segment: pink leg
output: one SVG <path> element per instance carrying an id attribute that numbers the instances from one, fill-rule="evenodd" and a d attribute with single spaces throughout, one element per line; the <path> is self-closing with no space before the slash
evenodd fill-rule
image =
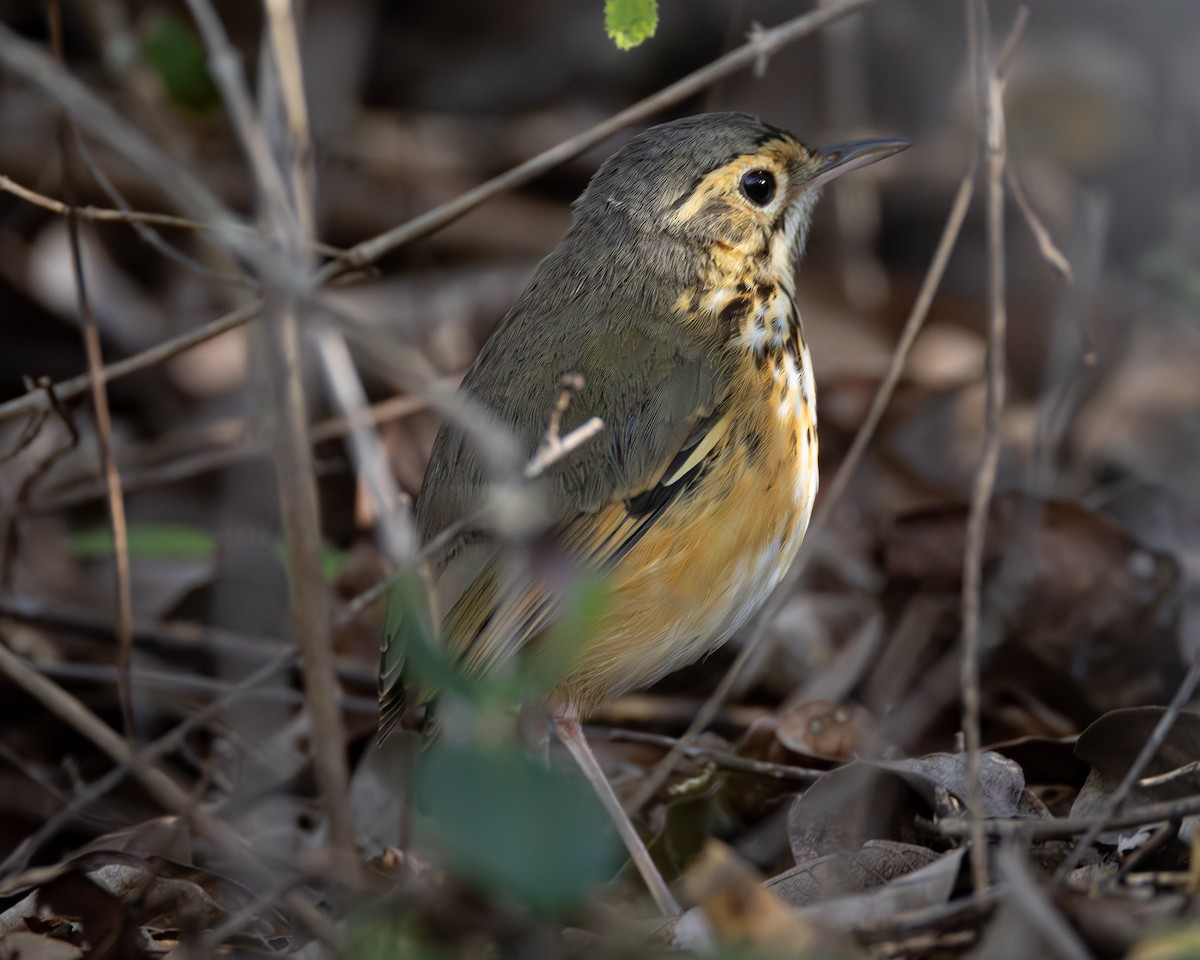
<path id="1" fill-rule="evenodd" d="M 657 905 L 663 914 L 670 917 L 680 914 L 681 910 L 630 819 L 626 814 L 586 740 L 576 712 L 551 708 L 551 715 L 558 736 L 595 790 Z"/>

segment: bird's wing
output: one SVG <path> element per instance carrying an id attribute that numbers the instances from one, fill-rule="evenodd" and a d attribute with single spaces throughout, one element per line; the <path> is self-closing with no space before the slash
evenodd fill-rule
<path id="1" fill-rule="evenodd" d="M 519 302 L 491 338 L 464 380 L 463 389 L 511 430 L 527 455 L 538 447 L 563 373 L 581 373 L 586 381 L 563 419 L 563 433 L 596 415 L 604 421 L 604 431 L 546 471 L 543 486 L 552 512 L 554 555 L 559 563 L 583 571 L 603 571 L 618 563 L 706 467 L 728 424 L 724 407 L 731 376 L 721 347 L 674 336 L 664 318 L 644 317 L 632 323 L 611 323 L 614 312 L 646 308 L 610 288 L 604 304 L 574 303 L 581 315 L 597 318 L 587 330 L 558 318 L 549 324 L 535 303 Z M 467 529 L 435 558 L 437 604 L 442 614 L 442 640 L 469 670 L 485 670 L 507 659 L 553 622 L 559 605 L 555 592 L 537 572 L 512 573 L 497 545 L 480 532 Z M 438 434 L 418 508 L 418 522 L 425 540 L 476 510 L 487 483 L 486 472 L 468 435 L 447 423 Z M 397 663 L 395 638 L 386 638 L 384 665 Z M 399 688 L 394 682 L 382 694 L 384 705 L 395 701 Z"/>
<path id="2" fill-rule="evenodd" d="M 506 565 L 507 555 L 490 544 L 480 543 L 461 552 L 447 565 L 442 582 L 450 588 L 439 592 L 447 606 L 443 626 L 445 641 L 456 651 L 464 668 L 470 672 L 490 670 L 508 659 L 547 628 L 559 614 L 562 588 L 571 582 L 573 574 L 603 573 L 620 564 L 653 525 L 659 523 L 680 497 L 704 473 L 728 427 L 728 415 L 720 408 L 696 407 L 688 418 L 687 435 L 658 457 L 639 483 L 611 487 L 608 501 L 600 503 L 594 479 L 587 488 L 596 509 L 580 509 L 562 518 L 552 531 L 545 553 L 531 564 Z"/>

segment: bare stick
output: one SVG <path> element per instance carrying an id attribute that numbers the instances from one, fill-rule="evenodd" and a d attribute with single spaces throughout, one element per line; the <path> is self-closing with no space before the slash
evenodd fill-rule
<path id="1" fill-rule="evenodd" d="M 165 362 L 199 345 L 240 327 L 257 317 L 261 310 L 261 301 L 256 299 L 199 328 L 169 339 L 131 357 L 116 361 L 102 369 L 103 381 L 109 383 Z M 20 416 L 35 415 L 44 408 L 45 400 L 39 391 L 15 398 L 0 405 L 0 422 Z M 89 372 L 60 382 L 52 388 L 54 395 L 61 404 L 87 393 L 93 380 Z"/>
<path id="2" fill-rule="evenodd" d="M 311 725 L 311 749 L 314 771 L 333 843 L 342 849 L 353 850 L 354 828 L 348 804 L 348 767 L 330 629 L 330 598 L 321 563 L 321 533 L 312 448 L 307 439 L 307 403 L 303 381 L 297 300 L 289 293 L 268 293 L 266 315 L 275 409 L 278 417 L 276 467 L 286 537 L 293 566 L 291 572 L 291 607 L 293 626 L 300 644 Z M 274 225 L 280 233 L 296 229 L 295 213 L 286 216 L 281 208 L 275 214 L 285 218 Z"/>
<path id="3" fill-rule="evenodd" d="M 987 191 L 988 309 L 988 337 L 985 430 L 983 449 L 974 479 L 967 523 L 962 591 L 962 652 L 960 683 L 964 710 L 963 725 L 968 761 L 968 807 L 975 823 L 979 825 L 983 803 L 979 756 L 982 746 L 980 727 L 980 637 L 983 557 L 989 507 L 994 486 L 1000 448 L 1000 419 L 1005 402 L 1006 382 L 1006 325 L 1004 231 L 1004 177 L 1006 150 L 1001 77 L 987 64 L 990 35 L 985 0 L 971 0 L 979 33 L 976 48 L 979 60 L 980 89 Z M 987 850 L 984 831 L 978 827 L 972 835 L 970 858 L 975 894 L 985 891 L 988 883 Z"/>
<path id="4" fill-rule="evenodd" d="M 282 243 L 301 235 L 296 212 L 280 171 L 272 157 L 270 148 L 243 76 L 241 58 L 228 39 L 212 4 L 203 0 L 185 0 L 202 37 L 213 79 L 220 91 L 235 135 L 250 166 L 269 222 L 276 235 L 273 239 Z M 285 268 L 275 280 L 285 289 L 292 289 L 295 281 L 292 271 Z"/>
<path id="5" fill-rule="evenodd" d="M 149 489 L 224 468 L 241 460 L 261 454 L 269 448 L 265 431 L 256 431 L 249 421 L 235 421 L 218 424 L 219 434 L 212 443 L 159 462 L 149 455 L 142 459 L 152 461 L 144 467 L 127 462 L 122 470 L 123 488 L 127 493 Z M 358 425 L 381 425 L 429 408 L 428 402 L 421 396 L 399 395 L 369 406 L 350 418 L 338 416 L 326 419 L 312 426 L 309 432 L 309 440 L 314 445 L 344 438 Z M 83 477 L 27 505 L 20 513 L 48 514 L 79 506 L 103 495 L 103 487 L 91 478 Z M 456 378 L 448 378 L 447 382 L 457 382 Z M 47 385 L 44 389 L 53 397 Z"/>
<path id="6" fill-rule="evenodd" d="M 315 177 L 310 128 L 300 53 L 295 9 L 292 0 L 264 0 L 269 39 L 264 41 L 265 50 L 270 54 L 274 73 L 268 69 L 263 72 L 263 88 L 270 87 L 281 102 L 287 129 L 282 147 L 286 154 L 280 162 L 286 161 L 290 184 L 290 197 L 298 223 L 298 232 L 301 237 L 311 238 L 316 232 L 314 207 Z M 262 109 L 267 110 L 266 89 L 261 89 Z"/>
<path id="7" fill-rule="evenodd" d="M 1137 780 L 1137 786 L 1141 788 L 1155 787 L 1171 783 L 1176 780 L 1192 776 L 1200 771 L 1200 761 L 1193 761 L 1158 775 L 1143 777 Z"/>
<path id="8" fill-rule="evenodd" d="M 67 204 L 19 184 L 7 175 L 0 174 L 0 191 L 7 192 L 35 206 L 64 217 L 72 208 L 79 219 L 97 222 L 113 222 L 162 226 L 193 230 L 211 229 L 208 225 L 182 217 L 162 213 L 100 208 L 90 205 L 71 208 Z"/>
<path id="9" fill-rule="evenodd" d="M 1012 904 L 1017 907 L 1023 918 L 1031 925 L 1060 960 L 1092 960 L 1092 953 L 1073 928 L 1052 905 L 1045 893 L 1038 888 L 1023 859 L 1011 846 L 1000 851 L 997 860 L 999 872 L 1009 885 L 1008 893 Z"/>
<path id="10" fill-rule="evenodd" d="M 136 234 L 149 246 L 167 259 L 198 275 L 216 282 L 256 289 L 258 285 L 256 281 L 242 273 L 221 272 L 214 269 L 169 244 L 153 229 L 146 223 L 130 219 L 129 224 Z M 77 131 L 74 139 L 75 149 L 93 179 L 109 199 L 122 211 L 131 212 L 129 205 L 92 156 L 82 136 Z"/>
<path id="11" fill-rule="evenodd" d="M 1029 8 L 1023 4 L 1018 8 L 1014 17 L 1014 21 L 996 58 L 995 71 L 1000 78 L 1006 77 L 1011 65 L 1028 22 L 1029 14 Z"/>
<path id="12" fill-rule="evenodd" d="M 82 220 L 93 222 L 113 222 L 134 225 L 140 224 L 196 231 L 209 231 L 217 229 L 229 229 L 252 233 L 254 229 L 244 224 L 228 224 L 220 227 L 179 216 L 157 212 L 135 211 L 122 204 L 119 209 L 101 208 L 89 205 L 74 208 L 76 215 Z M 7 192 L 33 205 L 64 217 L 68 209 L 67 205 L 60 201 L 23 186 L 4 174 L 0 174 L 0 191 Z M 331 258 L 340 258 L 346 251 L 324 243 L 313 243 L 313 250 Z"/>
<path id="13" fill-rule="evenodd" d="M 1009 189 L 1034 237 L 1042 256 L 1065 282 L 1070 283 L 1074 282 L 1074 273 L 1068 259 L 1055 243 L 1048 230 L 1036 212 L 1016 172 L 1011 164 L 1007 164 L 1005 170 L 1006 179 Z"/>
<path id="14" fill-rule="evenodd" d="M 376 428 L 363 414 L 370 407 L 367 395 L 342 332 L 331 324 L 321 324 L 309 331 L 322 365 L 328 394 L 349 428 L 347 435 L 350 453 L 372 499 L 374 519 L 381 547 L 393 565 L 399 567 L 411 564 L 416 556 L 419 539 L 408 508 L 408 498 L 401 492 Z"/>
<path id="15" fill-rule="evenodd" d="M 731 752 L 694 743 L 686 743 L 677 738 L 642 731 L 619 728 L 602 728 L 588 727 L 587 734 L 591 740 L 602 738 L 607 740 L 649 744 L 669 749 L 679 746 L 688 758 L 710 763 L 717 767 L 735 772 L 751 774 L 788 782 L 812 783 L 829 773 L 830 769 L 807 768 L 752 759 Z"/>
<path id="16" fill-rule="evenodd" d="M 333 844 L 341 850 L 353 850 L 354 828 L 347 800 L 348 768 L 330 631 L 329 595 L 321 564 L 321 535 L 311 448 L 307 436 L 307 405 L 302 375 L 298 311 L 299 294 L 311 288 L 311 276 L 306 259 L 306 227 L 311 227 L 311 213 L 310 182 L 294 181 L 290 192 L 274 159 L 262 124 L 254 111 L 238 58 L 209 0 L 187 0 L 189 8 L 203 38 L 214 80 L 220 89 L 235 133 L 253 172 L 268 232 L 284 256 L 278 263 L 264 255 L 265 313 L 269 346 L 267 353 L 276 416 L 276 469 L 284 531 L 291 560 L 290 583 L 292 625 L 300 646 L 310 722 L 310 746 L 315 776 Z"/>
<path id="17" fill-rule="evenodd" d="M 1193 795 L 1184 798 L 1131 808 L 1122 813 L 1102 814 L 1096 816 L 1037 819 L 986 819 L 981 822 L 986 835 L 999 838 L 1019 837 L 1031 840 L 1064 839 L 1093 831 L 1114 830 L 1145 826 L 1153 823 L 1179 821 L 1186 817 L 1200 814 L 1200 795 Z M 968 836 L 972 831 L 972 824 L 967 820 L 956 818 L 929 825 L 942 836 L 959 838 Z M 1065 879 L 1065 874 L 1056 878 Z"/>
<path id="18" fill-rule="evenodd" d="M 580 373 L 567 373 L 561 377 L 560 392 L 551 410 L 547 429 L 539 447 L 524 469 L 524 475 L 528 480 L 537 477 L 551 465 L 560 460 L 598 434 L 604 427 L 603 419 L 594 416 L 568 433 L 565 437 L 561 435 L 562 420 L 575 395 L 584 387 L 585 381 Z"/>
<path id="19" fill-rule="evenodd" d="M 354 425 L 348 433 L 349 451 L 373 503 L 373 517 L 381 548 L 395 567 L 409 567 L 415 560 L 419 539 L 407 506 L 407 498 L 401 492 L 376 429 L 360 417 L 368 406 L 367 394 L 356 369 L 344 333 L 334 323 L 318 323 L 307 328 L 324 374 L 328 394 L 338 412 Z M 285 129 L 276 133 L 282 141 L 276 152 L 287 165 L 299 232 L 306 243 L 316 232 L 313 202 L 315 175 L 296 22 L 291 0 L 265 0 L 270 39 L 260 98 L 266 108 L 273 93 L 282 104 Z"/>
<path id="20" fill-rule="evenodd" d="M 82 258 L 79 222 L 71 206 L 75 184 L 72 159 L 70 118 L 64 115 L 61 122 L 59 144 L 63 170 L 63 185 L 68 197 L 67 223 L 79 321 L 87 358 L 98 451 L 105 483 L 110 524 L 112 530 L 117 622 L 119 683 L 118 690 L 124 728 L 131 743 L 136 743 L 137 733 L 133 701 L 131 666 L 133 647 L 132 623 L 133 615 L 127 527 L 123 495 L 112 442 L 112 423 L 103 371 L 104 366 L 99 332 L 92 311 Z M 62 57 L 62 34 L 61 7 L 56 0 L 48 6 L 52 44 L 58 57 Z"/>
<path id="21" fill-rule="evenodd" d="M 21 481 L 9 507 L 0 510 L 0 582 L 6 590 L 11 590 L 13 571 L 11 560 L 15 557 L 18 544 L 17 519 L 31 492 L 57 461 L 78 447 L 80 439 L 77 427 L 54 395 L 49 378 L 42 377 L 35 380 L 26 375 L 23 379 L 27 392 L 40 391 L 46 398 L 45 414 L 34 416 L 27 424 L 13 451 L 5 453 L 0 459 L 2 463 L 15 456 L 33 442 L 52 413 L 67 433 L 66 441 L 40 458 Z M 106 493 L 102 477 L 100 496 Z"/>

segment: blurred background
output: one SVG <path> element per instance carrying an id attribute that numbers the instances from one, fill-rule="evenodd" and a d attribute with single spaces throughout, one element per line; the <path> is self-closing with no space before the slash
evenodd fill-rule
<path id="1" fill-rule="evenodd" d="M 986 555 L 984 743 L 1019 741 L 1050 752 L 1112 710 L 1166 703 L 1195 651 L 1200 536 L 1200 14 L 1192 0 L 1064 0 L 1035 5 L 1011 62 L 1005 100 L 1010 171 L 1006 233 L 1010 392 Z M 870 451 L 819 540 L 800 587 L 771 626 L 772 645 L 746 673 L 714 727 L 727 747 L 761 759 L 809 765 L 956 749 L 959 721 L 957 642 L 966 502 L 983 435 L 987 254 L 979 190 L 927 323 Z M 627 53 L 605 36 L 600 0 L 439 3 L 309 0 L 304 6 L 303 63 L 314 132 L 320 241 L 343 249 L 418 215 L 605 118 L 810 5 L 780 0 L 663 0 L 657 36 Z M 818 379 L 822 476 L 833 476 L 878 386 L 979 139 L 962 2 L 882 0 L 661 114 L 747 109 L 819 146 L 870 134 L 911 139 L 908 152 L 837 183 L 820 205 L 797 287 Z M 146 735 L 169 729 L 291 640 L 286 565 L 261 387 L 261 344 L 246 326 L 110 384 L 115 452 L 127 499 L 136 626 L 135 710 Z M 84 394 L 41 418 L 0 414 L 0 635 L 12 647 L 118 727 L 111 540 L 90 404 Z M 416 348 L 453 384 L 569 223 L 570 203 L 629 130 L 336 286 L 335 299 L 384 338 Z M 253 188 L 183 3 L 82 0 L 62 6 L 69 69 L 236 209 L 253 216 Z M 27 393 L 33 377 L 59 381 L 86 372 L 65 218 L 9 188 L 64 199 L 59 110 L 22 81 L 0 75 L 0 404 Z M 94 222 L 80 232 L 85 268 L 105 361 L 111 363 L 208 322 L 246 301 L 235 264 L 200 232 L 155 226 L 173 259 L 126 223 Z M 298 677 L 284 670 L 199 728 L 170 757 L 175 771 L 238 803 L 228 815 L 279 852 L 314 832 Z M 106 764 L 74 733 L 12 689 L 0 696 L 0 857 L 7 856 Z M 386 573 L 369 506 L 315 365 L 308 366 L 326 564 L 338 612 Z M 381 354 L 355 353 L 399 485 L 416 496 L 438 421 Z M 737 639 L 704 663 L 604 709 L 595 724 L 677 736 L 736 655 Z M 351 759 L 372 738 L 380 606 L 340 624 L 335 639 Z M 749 795 L 721 796 L 723 835 L 765 873 L 779 873 L 798 856 L 785 828 L 787 791 Z M 72 164 L 79 204 L 174 213 L 161 191 L 99 145 L 88 143 L 89 160 Z M 98 834 L 147 821 L 157 808 L 127 784 L 23 853 L 24 862 L 52 862 Z M 598 747 L 621 789 L 632 791 L 664 749 L 614 740 Z M 257 4 L 215 3 L 254 79 L 262 24 Z M 1067 813 L 1081 788 L 1086 767 L 1059 766 L 1040 783 L 1048 810 Z M 0 0 L 0 21 L 29 39 L 47 41 L 43 3 Z M 1033 211 L 1072 267 L 1069 282 L 1042 252 L 1021 206 Z M 1014 1 L 988 3 L 997 47 L 1017 15 Z M 650 808 L 661 833 L 668 805 L 663 793 Z"/>

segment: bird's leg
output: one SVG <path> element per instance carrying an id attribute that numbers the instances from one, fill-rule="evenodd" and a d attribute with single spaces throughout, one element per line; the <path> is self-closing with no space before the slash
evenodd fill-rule
<path id="1" fill-rule="evenodd" d="M 596 792 L 657 905 L 664 915 L 671 917 L 681 913 L 680 907 L 664 880 L 632 822 L 624 810 L 586 740 L 576 711 L 570 708 L 552 707 L 550 712 L 556 733 Z"/>

